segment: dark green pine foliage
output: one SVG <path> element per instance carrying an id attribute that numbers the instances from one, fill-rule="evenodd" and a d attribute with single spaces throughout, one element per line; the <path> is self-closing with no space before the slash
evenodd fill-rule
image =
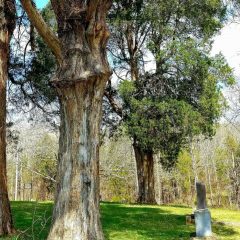
<path id="1" fill-rule="evenodd" d="M 55 88 L 51 87 L 50 81 L 52 76 L 56 69 L 56 62 L 55 58 L 50 50 L 38 35 L 36 38 L 36 45 L 37 47 L 33 59 L 31 63 L 31 69 L 28 73 L 27 77 L 29 81 L 33 83 L 34 87 L 39 91 L 40 95 L 45 97 L 45 102 L 50 103 L 56 101 L 56 97 Z M 41 12 L 42 16 L 51 28 L 56 32 L 57 30 L 55 16 L 49 4 Z"/>
<path id="2" fill-rule="evenodd" d="M 37 107 L 43 111 L 47 120 L 59 113 L 58 101 L 55 89 L 51 85 L 51 78 L 56 68 L 56 62 L 55 58 L 50 50 L 36 32 L 26 17 L 24 13 L 18 17 L 18 29 L 26 29 L 23 31 L 27 32 L 28 36 L 20 31 L 18 37 L 20 41 L 15 40 L 13 43 L 10 65 L 10 80 L 13 85 L 10 85 L 9 96 L 11 103 L 19 110 L 27 110 L 29 105 L 33 108 Z M 50 25 L 52 29 L 56 31 L 56 21 L 53 12 L 49 5 L 41 11 L 42 15 L 45 21 Z M 26 42 L 25 46 L 21 46 L 22 42 Z M 27 41 L 23 39 L 27 37 Z M 21 12 L 20 8 L 19 12 Z"/>

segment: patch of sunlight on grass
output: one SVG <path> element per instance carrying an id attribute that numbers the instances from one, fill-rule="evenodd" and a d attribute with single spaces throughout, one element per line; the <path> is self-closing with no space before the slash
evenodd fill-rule
<path id="1" fill-rule="evenodd" d="M 235 222 L 240 222 L 240 211 L 237 211 L 225 209 L 211 209 L 212 217 L 216 219 L 218 220 L 216 221 L 220 221 Z"/>

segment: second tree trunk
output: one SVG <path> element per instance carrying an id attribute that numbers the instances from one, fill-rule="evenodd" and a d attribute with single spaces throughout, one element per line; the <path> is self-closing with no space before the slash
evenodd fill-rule
<path id="1" fill-rule="evenodd" d="M 156 204 L 155 196 L 154 179 L 154 166 L 153 151 L 151 150 L 145 150 L 136 144 L 133 144 L 135 155 L 137 170 L 138 190 L 138 195 L 137 202 L 139 203 Z"/>

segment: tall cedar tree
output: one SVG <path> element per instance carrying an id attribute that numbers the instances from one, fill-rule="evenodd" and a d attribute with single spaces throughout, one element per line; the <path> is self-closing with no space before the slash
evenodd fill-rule
<path id="1" fill-rule="evenodd" d="M 7 185 L 6 160 L 6 88 L 8 76 L 8 72 L 9 50 L 10 41 L 15 25 L 15 2 L 12 0 L 0 0 L 0 235 L 6 235 L 14 233 L 13 221 L 12 220 L 10 205 L 8 194 Z"/>
<path id="2" fill-rule="evenodd" d="M 174 51 L 177 46 L 174 46 L 174 41 L 181 42 L 187 41 L 192 38 L 206 41 L 210 38 L 220 29 L 222 21 L 225 15 L 225 8 L 220 1 L 198 1 L 194 0 L 180 1 L 173 0 L 169 1 L 161 0 L 152 0 L 148 1 L 138 0 L 115 1 L 110 15 L 113 37 L 109 47 L 116 70 L 128 70 L 129 74 L 125 78 L 129 79 L 134 82 L 141 81 L 141 78 L 151 81 L 151 77 L 144 77 L 144 55 L 147 48 L 151 51 L 155 58 L 158 76 L 153 75 L 154 80 L 159 79 L 155 89 L 161 87 L 161 79 L 164 79 L 166 75 L 172 75 L 173 82 L 179 71 L 169 72 L 173 66 L 171 57 L 174 55 Z M 144 149 L 140 139 L 134 134 L 130 135 L 133 139 L 133 145 L 135 152 L 138 182 L 138 202 L 143 203 L 155 203 L 154 179 L 153 174 L 153 155 L 154 151 L 152 148 Z M 125 120 L 128 119 L 129 112 L 129 108 L 124 112 Z M 166 149 L 169 145 L 169 151 L 171 147 L 170 137 L 166 143 Z M 202 14 L 197 14 L 200 10 Z M 177 141 L 173 137 L 172 141 Z M 143 89 L 146 86 L 142 85 Z"/>
<path id="3" fill-rule="evenodd" d="M 63 1 L 52 0 L 51 3 L 56 16 L 58 27 L 58 36 L 57 38 L 43 20 L 30 1 L 26 0 L 21 0 L 22 5 L 28 15 L 30 20 L 44 40 L 52 50 L 57 59 L 59 64 L 57 72 L 52 80 L 52 84 L 56 87 L 57 93 L 59 97 L 61 108 L 61 122 L 60 131 L 57 188 L 52 224 L 48 239 L 80 239 L 84 240 L 95 239 L 100 240 L 104 238 L 100 221 L 99 204 L 99 134 L 102 106 L 102 100 L 106 83 L 112 73 L 106 58 L 106 47 L 107 41 L 110 35 L 106 25 L 106 15 L 111 5 L 111 1 L 107 0 L 73 1 L 61 0 Z"/>
<path id="4" fill-rule="evenodd" d="M 175 165 L 180 150 L 189 143 L 189 139 L 201 134 L 208 136 L 212 136 L 215 132 L 215 126 L 218 119 L 224 106 L 220 85 L 227 84 L 231 84 L 235 81 L 232 76 L 231 68 L 226 64 L 221 56 L 214 58 L 209 58 L 209 52 L 198 48 L 194 43 L 180 43 L 174 55 L 170 60 L 171 64 L 168 70 L 172 71 L 176 71 L 176 75 L 158 75 L 158 73 L 146 75 L 135 82 L 123 81 L 120 86 L 120 91 L 125 103 L 125 107 L 130 111 L 125 119 L 126 127 L 129 135 L 134 138 L 134 148 L 138 164 L 139 196 L 143 200 L 151 199 L 154 195 L 153 162 L 153 153 L 160 152 L 161 160 L 163 167 L 170 169 Z"/>

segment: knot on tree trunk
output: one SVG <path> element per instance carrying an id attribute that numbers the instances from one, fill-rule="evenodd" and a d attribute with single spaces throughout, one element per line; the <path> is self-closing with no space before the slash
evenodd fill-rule
<path id="1" fill-rule="evenodd" d="M 112 73 L 111 69 L 108 63 L 106 53 L 106 43 L 110 34 L 107 28 L 105 23 L 101 21 L 91 22 L 86 27 L 85 23 L 78 20 L 72 20 L 71 26 L 72 30 L 71 32 L 66 31 L 61 33 L 60 41 L 62 48 L 61 50 L 63 58 L 61 65 L 58 70 L 56 74 L 51 81 L 54 86 L 63 87 L 69 86 L 79 82 L 87 82 L 97 78 L 100 79 L 108 79 Z"/>
<path id="2" fill-rule="evenodd" d="M 58 86 L 64 86 L 72 85 L 77 82 L 82 82 L 91 81 L 91 79 L 97 78 L 108 79 L 112 73 L 107 60 L 106 51 L 106 47 L 110 34 L 106 22 L 106 17 L 107 11 L 111 4 L 109 0 L 98 1 L 63 1 L 53 4 L 54 11 L 57 15 L 59 39 L 62 57 L 59 68 L 56 75 L 52 80 L 53 85 Z"/>
<path id="3" fill-rule="evenodd" d="M 80 83 L 89 84 L 96 79 L 101 79 L 106 83 L 110 76 L 111 76 L 112 72 L 106 60 L 102 58 L 101 54 L 94 55 L 94 53 L 87 51 L 83 50 L 80 48 L 72 48 L 67 50 L 68 59 L 63 61 L 63 65 L 58 70 L 56 74 L 52 77 L 51 83 L 56 87 L 65 87 L 75 85 L 76 83 Z"/>

